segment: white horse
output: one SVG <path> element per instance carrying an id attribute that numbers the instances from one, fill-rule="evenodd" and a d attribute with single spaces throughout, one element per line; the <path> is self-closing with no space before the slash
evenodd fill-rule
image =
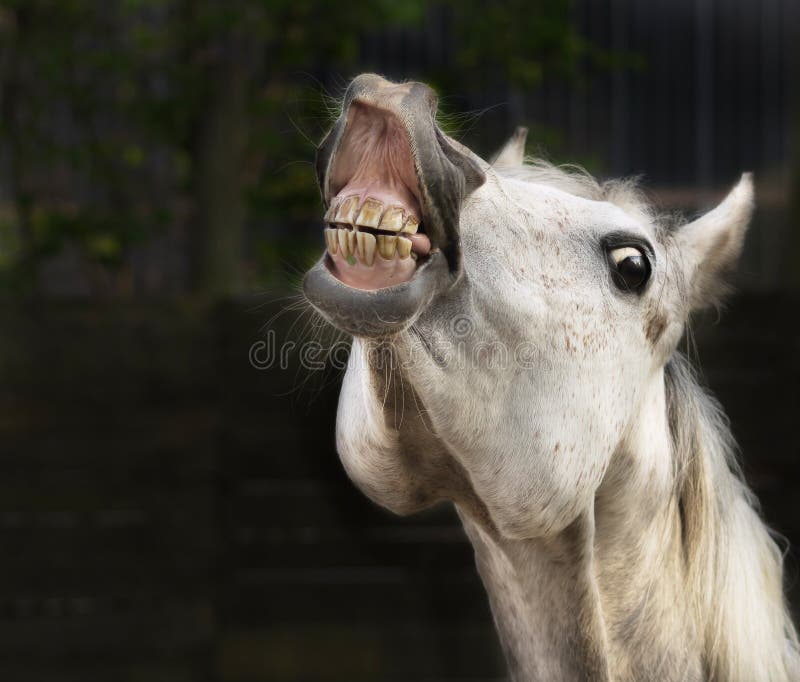
<path id="1" fill-rule="evenodd" d="M 582 173 L 568 173 L 541 163 L 522 165 L 524 134 L 518 134 L 490 165 L 444 134 L 435 124 L 436 96 L 420 83 L 393 84 L 375 75 L 361 75 L 348 88 L 339 120 L 318 149 L 317 169 L 325 206 L 327 251 L 303 281 L 306 297 L 329 322 L 355 336 L 338 409 L 337 448 L 350 478 L 374 501 L 403 515 L 447 499 L 455 504 L 475 552 L 513 680 L 800 681 L 797 637 L 783 600 L 781 557 L 734 462 L 730 433 L 718 405 L 699 388 L 677 347 L 691 311 L 717 303 L 740 252 L 753 204 L 752 181 L 747 174 L 716 209 L 686 225 L 655 216 L 628 182 L 597 183 Z"/>

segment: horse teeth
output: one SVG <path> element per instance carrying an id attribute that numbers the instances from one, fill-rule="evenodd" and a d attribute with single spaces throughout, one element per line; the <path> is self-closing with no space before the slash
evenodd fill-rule
<path id="1" fill-rule="evenodd" d="M 393 207 L 386 210 L 381 220 L 379 228 L 383 230 L 398 232 L 402 229 L 405 217 L 405 211 L 399 207 Z"/>
<path id="2" fill-rule="evenodd" d="M 362 204 L 360 195 L 351 195 L 343 198 L 336 197 L 332 199 L 324 217 L 325 222 L 331 224 L 331 228 L 325 228 L 324 233 L 327 249 L 333 255 L 338 254 L 352 264 L 351 256 L 367 266 L 373 266 L 376 252 L 385 260 L 393 260 L 396 252 L 400 259 L 412 258 L 417 261 L 417 255 L 412 250 L 412 241 L 404 236 L 418 233 L 419 223 L 417 218 L 407 213 L 404 207 L 395 205 L 388 208 L 377 199 L 368 196 Z M 368 231 L 360 231 L 359 227 L 374 229 L 396 233 L 396 235 L 386 234 L 375 235 Z"/>
<path id="3" fill-rule="evenodd" d="M 419 226 L 419 221 L 413 216 L 409 216 L 401 231 L 410 234 L 416 234 L 418 230 Z"/>
<path id="4" fill-rule="evenodd" d="M 356 216 L 358 212 L 359 196 L 349 196 L 344 199 L 338 207 L 336 214 L 335 222 L 341 224 L 354 225 Z"/>
<path id="5" fill-rule="evenodd" d="M 358 259 L 363 262 L 364 238 L 365 233 L 361 232 L 356 232 L 356 249 L 355 254 Z"/>
<path id="6" fill-rule="evenodd" d="M 325 228 L 325 237 L 328 250 L 331 254 L 336 254 L 338 250 L 338 229 Z"/>
<path id="7" fill-rule="evenodd" d="M 348 235 L 348 230 L 341 228 L 337 229 L 337 235 L 339 247 L 342 257 L 346 258 L 351 255 L 347 233 Z"/>
<path id="8" fill-rule="evenodd" d="M 380 256 L 385 259 L 392 259 L 394 256 L 396 246 L 397 236 L 379 235 L 377 239 L 377 245 Z"/>
<path id="9" fill-rule="evenodd" d="M 383 212 L 383 205 L 379 200 L 369 198 L 366 199 L 356 220 L 356 224 L 366 227 L 377 228 L 381 221 L 381 216 Z"/>
<path id="10" fill-rule="evenodd" d="M 358 232 L 359 246 L 359 256 L 361 260 L 365 265 L 369 266 L 373 265 L 376 248 L 376 239 L 374 235 L 368 233 Z"/>
<path id="11" fill-rule="evenodd" d="M 401 259 L 409 257 L 411 253 L 412 244 L 412 240 L 402 237 L 397 237 L 397 251 Z"/>
<path id="12" fill-rule="evenodd" d="M 335 197 L 331 202 L 331 203 L 323 218 L 324 222 L 329 223 L 335 222 L 335 219 L 339 202 Z"/>

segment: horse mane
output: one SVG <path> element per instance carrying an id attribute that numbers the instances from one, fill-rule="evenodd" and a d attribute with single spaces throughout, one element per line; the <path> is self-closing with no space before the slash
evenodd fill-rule
<path id="1" fill-rule="evenodd" d="M 800 680 L 800 645 L 783 594 L 783 557 L 759 513 L 758 502 L 746 484 L 736 457 L 736 447 L 727 419 L 718 402 L 701 388 L 686 357 L 677 350 L 665 366 L 665 387 L 672 446 L 675 497 L 681 522 L 683 559 L 689 608 L 704 656 L 707 679 L 717 681 Z M 675 216 L 657 215 L 637 185 L 637 179 L 614 180 L 601 183 L 579 166 L 558 167 L 540 159 L 528 159 L 521 167 L 496 169 L 501 176 L 545 185 L 587 199 L 611 202 L 635 217 L 651 223 L 665 238 L 681 224 Z"/>
<path id="2" fill-rule="evenodd" d="M 800 647 L 783 595 L 783 556 L 759 515 L 757 501 L 745 483 L 735 455 L 735 444 L 726 418 L 719 404 L 699 386 L 685 357 L 677 351 L 665 367 L 665 379 L 668 415 L 673 447 L 676 494 L 682 525 L 682 543 L 690 604 L 705 656 L 708 680 L 800 680 Z"/>

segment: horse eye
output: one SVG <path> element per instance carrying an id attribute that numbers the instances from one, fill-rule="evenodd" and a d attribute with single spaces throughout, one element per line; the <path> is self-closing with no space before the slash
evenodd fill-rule
<path id="1" fill-rule="evenodd" d="M 628 246 L 609 249 L 609 254 L 612 276 L 616 285 L 623 291 L 637 292 L 641 290 L 649 278 L 651 269 L 649 261 L 643 252 L 639 248 Z"/>

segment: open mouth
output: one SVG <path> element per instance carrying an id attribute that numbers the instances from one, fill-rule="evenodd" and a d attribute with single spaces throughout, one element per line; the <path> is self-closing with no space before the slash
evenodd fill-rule
<path id="1" fill-rule="evenodd" d="M 351 106 L 347 128 L 331 171 L 331 189 L 337 192 L 326 211 L 324 233 L 330 271 L 342 282 L 357 289 L 374 290 L 389 287 L 408 281 L 432 250 L 431 242 L 421 222 L 421 198 L 407 134 L 394 113 L 356 103 Z"/>
<path id="2" fill-rule="evenodd" d="M 382 338 L 404 331 L 427 307 L 433 298 L 457 281 L 462 269 L 458 231 L 460 207 L 465 197 L 485 180 L 479 159 L 444 135 L 435 125 L 436 95 L 427 86 L 411 82 L 395 84 L 371 73 L 355 78 L 346 92 L 341 116 L 317 149 L 316 169 L 325 204 L 323 231 L 326 249 L 322 257 L 305 275 L 302 288 L 308 301 L 334 326 L 356 336 Z"/>

